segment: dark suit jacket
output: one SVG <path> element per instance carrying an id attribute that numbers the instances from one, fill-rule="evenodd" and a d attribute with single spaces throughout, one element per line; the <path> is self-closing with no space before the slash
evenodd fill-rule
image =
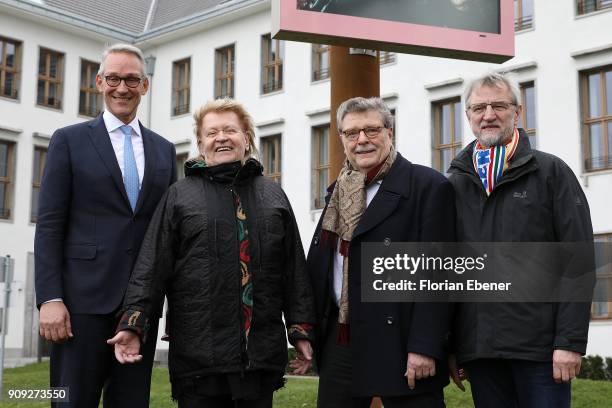
<path id="1" fill-rule="evenodd" d="M 114 312 L 120 305 L 146 229 L 159 200 L 166 190 L 176 179 L 176 155 L 174 145 L 141 125 L 145 158 L 145 171 L 136 209 L 132 211 L 125 189 L 121 172 L 101 114 L 96 119 L 57 130 L 51 139 L 40 190 L 38 217 L 35 239 L 35 280 L 38 305 L 53 298 L 63 298 L 70 313 L 105 314 Z"/>
<path id="2" fill-rule="evenodd" d="M 361 303 L 361 242 L 382 242 L 387 239 L 393 242 L 442 242 L 455 240 L 455 216 L 454 193 L 452 186 L 444 176 L 432 169 L 411 163 L 398 154 L 397 158 L 382 183 L 377 193 L 366 210 L 354 232 L 349 251 L 349 314 L 350 336 L 349 341 L 353 365 L 353 394 L 357 396 L 382 396 L 405 395 L 427 391 L 438 390 L 448 383 L 448 372 L 446 366 L 446 341 L 450 326 L 450 306 L 445 303 Z M 314 235 L 307 258 L 307 265 L 314 292 L 317 323 L 315 350 L 318 365 L 321 366 L 321 349 L 326 334 L 321 329 L 326 327 L 333 287 L 333 250 L 321 242 L 321 225 L 322 215 Z M 409 390 L 405 376 L 407 352 L 415 352 L 436 358 L 436 377 L 418 381 L 415 390 Z"/>

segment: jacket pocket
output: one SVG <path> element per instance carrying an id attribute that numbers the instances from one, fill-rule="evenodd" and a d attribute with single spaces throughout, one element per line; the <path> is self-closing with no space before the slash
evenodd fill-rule
<path id="1" fill-rule="evenodd" d="M 79 259 L 90 260 L 96 257 L 97 250 L 97 246 L 93 244 L 83 244 L 81 245 L 67 245 L 65 249 L 65 257 L 71 259 Z"/>

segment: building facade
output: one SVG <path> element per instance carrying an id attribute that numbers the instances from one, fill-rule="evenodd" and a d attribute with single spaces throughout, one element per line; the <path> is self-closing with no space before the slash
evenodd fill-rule
<path id="1" fill-rule="evenodd" d="M 17 357 L 37 356 L 40 347 L 33 283 L 33 241 L 36 219 L 37 193 L 49 138 L 55 129 L 94 117 L 103 109 L 101 96 L 95 91 L 95 76 L 104 46 L 117 42 L 132 42 L 145 52 L 151 88 L 138 113 L 143 123 L 176 144 L 178 163 L 196 153 L 192 115 L 196 108 L 212 98 L 230 96 L 244 103 L 255 119 L 260 156 L 268 175 L 281 183 L 292 203 L 304 244 L 307 248 L 322 208 L 324 192 L 329 182 L 329 144 L 336 135 L 329 134 L 330 104 L 329 54 L 327 46 L 272 40 L 269 0 L 195 1 L 137 0 L 124 4 L 118 1 L 107 2 L 103 11 L 93 3 L 73 0 L 0 0 L 0 256 L 12 255 L 15 272 L 8 313 L 7 354 Z M 612 2 L 597 0 L 515 0 L 516 57 L 501 65 L 381 52 L 381 95 L 396 114 L 395 143 L 398 150 L 411 161 L 436 168 L 444 173 L 456 152 L 472 140 L 462 97 L 466 80 L 488 71 L 512 72 L 520 84 L 525 113 L 520 120 L 536 148 L 560 156 L 577 175 L 589 201 L 596 239 L 612 241 L 612 217 L 607 200 L 611 198 L 612 172 Z M 602 302 L 593 304 L 588 353 L 612 356 L 608 343 L 612 333 L 612 303 Z M 612 270 L 603 270 L 605 278 L 597 290 L 612 291 Z M 167 350 L 167 344 L 159 342 L 159 350 Z"/>

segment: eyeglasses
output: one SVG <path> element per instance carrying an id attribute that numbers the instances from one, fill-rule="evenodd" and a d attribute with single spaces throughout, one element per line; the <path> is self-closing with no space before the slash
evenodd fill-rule
<path id="1" fill-rule="evenodd" d="M 204 134 L 207 138 L 214 138 L 222 133 L 226 136 L 229 137 L 235 136 L 238 134 L 242 133 L 241 131 L 235 128 L 231 127 L 226 127 L 222 129 L 218 129 L 212 128 L 207 130 Z"/>
<path id="2" fill-rule="evenodd" d="M 367 138 L 374 138 L 381 133 L 382 129 L 387 129 L 383 126 L 374 127 L 370 126 L 365 128 L 357 129 L 350 129 L 342 131 L 341 133 L 346 139 L 350 141 L 354 141 L 358 139 L 361 133 L 363 131 Z"/>
<path id="3" fill-rule="evenodd" d="M 104 77 L 107 84 L 112 87 L 118 87 L 123 80 L 125 84 L 128 88 L 135 88 L 139 86 L 143 79 L 139 77 L 130 76 L 126 77 L 121 77 L 113 75 L 109 76 Z"/>
<path id="4" fill-rule="evenodd" d="M 516 104 L 511 102 L 497 101 L 487 103 L 481 103 L 470 105 L 468 108 L 468 110 L 477 115 L 484 114 L 488 107 L 490 105 L 494 112 L 498 113 L 502 113 L 508 110 L 512 106 L 516 106 Z"/>

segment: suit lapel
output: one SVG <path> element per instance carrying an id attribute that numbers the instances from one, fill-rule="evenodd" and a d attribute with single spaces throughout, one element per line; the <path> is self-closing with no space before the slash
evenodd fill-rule
<path id="1" fill-rule="evenodd" d="M 150 190 L 153 182 L 155 167 L 155 158 L 153 142 L 153 138 L 151 134 L 151 131 L 146 128 L 139 122 L 140 127 L 143 140 L 143 144 L 145 160 L 145 166 L 142 184 L 139 195 L 136 207 L 134 213 L 138 212 L 142 206 L 146 197 Z"/>
<path id="2" fill-rule="evenodd" d="M 102 161 L 109 172 L 118 190 L 123 197 L 126 204 L 130 206 L 121 173 L 113 147 L 108 133 L 101 115 L 90 123 L 90 136 L 95 147 Z"/>
<path id="3" fill-rule="evenodd" d="M 377 226 L 394 213 L 399 203 L 401 197 L 406 194 L 407 186 L 409 182 L 408 177 L 397 177 L 401 163 L 408 162 L 398 153 L 397 157 L 389 172 L 385 177 L 377 193 L 364 213 L 353 234 L 352 240 Z"/>

